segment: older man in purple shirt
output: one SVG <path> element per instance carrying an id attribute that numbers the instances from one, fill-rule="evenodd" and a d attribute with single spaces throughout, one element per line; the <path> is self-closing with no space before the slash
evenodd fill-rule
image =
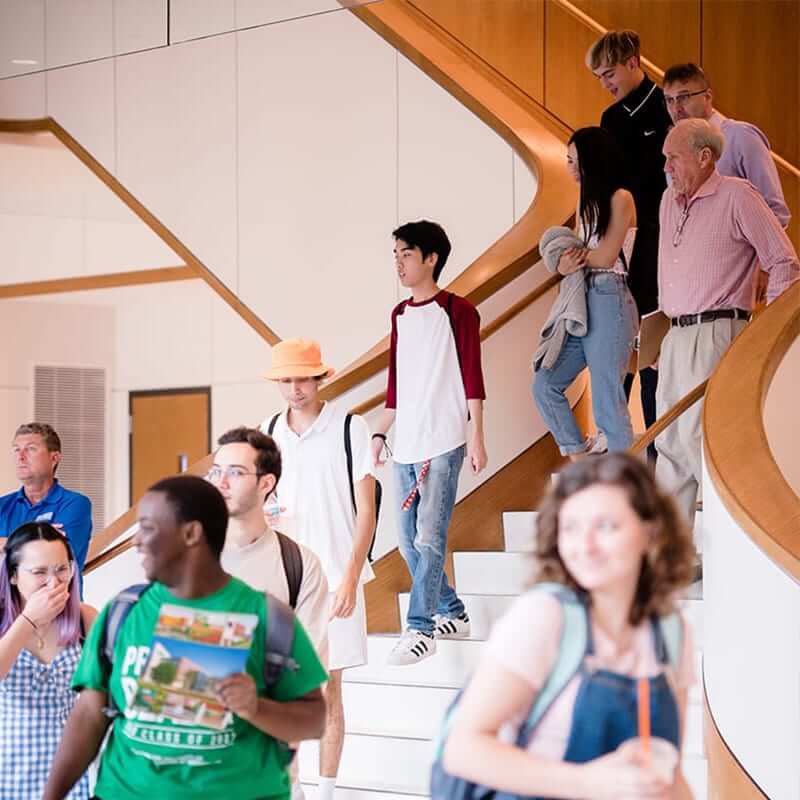
<path id="1" fill-rule="evenodd" d="M 771 154 L 769 141 L 762 131 L 750 123 L 725 118 L 713 108 L 713 93 L 710 83 L 703 70 L 693 63 L 673 65 L 664 73 L 663 88 L 668 111 L 674 123 L 684 119 L 704 119 L 723 133 L 725 140 L 724 150 L 715 167 L 720 175 L 743 178 L 750 181 L 760 193 L 784 229 L 788 227 L 791 215 L 786 203 L 775 163 Z"/>
<path id="2" fill-rule="evenodd" d="M 749 319 L 753 304 L 753 277 L 759 262 L 768 275 L 767 298 L 771 303 L 800 277 L 800 264 L 790 240 L 765 201 L 748 181 L 738 178 L 721 176 L 715 167 L 724 149 L 724 136 L 705 119 L 688 119 L 677 122 L 664 143 L 665 170 L 672 180 L 661 201 L 658 277 L 661 310 L 671 319 L 671 327 L 662 344 L 657 400 L 659 417 L 688 392 L 711 375 L 727 348 Z M 701 403 L 694 404 L 658 437 L 656 475 L 664 487 L 674 492 L 689 521 L 693 521 L 698 488 L 701 480 Z"/>

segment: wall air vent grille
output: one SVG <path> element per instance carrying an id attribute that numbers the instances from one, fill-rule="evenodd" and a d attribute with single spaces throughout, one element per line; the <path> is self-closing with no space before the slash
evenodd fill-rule
<path id="1" fill-rule="evenodd" d="M 57 474 L 58 479 L 65 487 L 86 494 L 92 501 L 94 532 L 101 530 L 105 524 L 105 501 L 106 371 L 101 368 L 92 368 L 36 365 L 34 369 L 34 417 L 36 421 L 52 425 L 60 436 L 63 451 Z"/>

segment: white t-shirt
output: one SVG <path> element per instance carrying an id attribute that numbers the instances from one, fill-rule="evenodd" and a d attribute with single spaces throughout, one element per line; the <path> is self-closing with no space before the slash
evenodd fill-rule
<path id="1" fill-rule="evenodd" d="M 263 536 L 246 546 L 241 548 L 231 541 L 227 540 L 221 556 L 222 567 L 227 572 L 242 580 L 258 591 L 268 592 L 285 603 L 289 603 L 289 590 L 280 550 L 280 544 L 274 531 L 268 529 Z M 329 594 L 327 581 L 317 556 L 307 548 L 299 544 L 303 566 L 303 575 L 295 611 L 323 665 L 327 668 L 328 658 L 328 636 Z"/>
<path id="2" fill-rule="evenodd" d="M 299 437 L 288 425 L 286 410 L 278 418 L 272 434 L 282 453 L 282 473 L 276 492 L 278 505 L 285 508 L 276 527 L 310 549 L 319 557 L 331 591 L 337 591 L 352 556 L 355 519 L 351 498 L 344 441 L 344 425 L 346 413 L 328 401 L 312 425 Z M 350 433 L 353 457 L 353 478 L 355 484 L 374 473 L 368 426 L 362 417 L 354 415 L 351 421 Z M 375 576 L 366 561 L 360 579 L 363 584 Z M 261 430 L 267 434 L 271 417 L 261 424 Z"/>
<path id="3" fill-rule="evenodd" d="M 529 591 L 518 599 L 494 628 L 486 645 L 488 657 L 532 686 L 537 692 L 543 686 L 555 661 L 563 623 L 563 612 L 557 598 L 543 592 Z M 587 664 L 592 667 L 605 669 L 635 678 L 655 676 L 663 670 L 656 657 L 651 623 L 647 620 L 636 628 L 631 646 L 619 655 L 611 656 L 614 646 L 595 625 L 592 630 L 595 654 Z M 541 719 L 529 742 L 528 752 L 554 760 L 562 760 L 567 747 L 581 676 L 577 674 L 556 698 Z M 681 657 L 676 670 L 669 666 L 664 670 L 673 691 L 689 688 L 694 682 L 694 648 L 691 629 L 684 619 L 684 632 Z M 512 731 L 518 730 L 523 714 L 517 720 L 510 720 L 502 738 L 513 738 Z"/>

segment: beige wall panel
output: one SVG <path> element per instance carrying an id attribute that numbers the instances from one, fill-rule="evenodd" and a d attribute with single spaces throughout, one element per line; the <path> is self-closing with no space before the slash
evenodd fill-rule
<path id="1" fill-rule="evenodd" d="M 53 219 L 41 216 L 0 214 L 0 239 L 3 249 L 0 271 L 0 283 L 16 283 L 85 274 L 82 221 L 77 219 Z"/>
<path id="2" fill-rule="evenodd" d="M 675 63 L 691 61 L 699 64 L 701 41 L 700 28 L 701 0 L 571 0 L 575 5 L 606 28 L 611 29 L 631 28 L 640 34 L 643 55 L 663 70 Z"/>
<path id="3" fill-rule="evenodd" d="M 260 382 L 215 384 L 212 388 L 212 437 L 215 442 L 226 431 L 239 425 L 256 426 L 285 407 L 276 388 L 265 380 Z"/>
<path id="4" fill-rule="evenodd" d="M 117 178 L 222 281 L 235 290 L 237 253 L 236 190 L 236 109 L 235 42 L 232 34 L 117 58 Z"/>
<path id="5" fill-rule="evenodd" d="M 114 40 L 115 54 L 122 54 L 167 45 L 167 12 L 168 0 L 114 0 Z"/>
<path id="6" fill-rule="evenodd" d="M 4 0 L 0 5 L 0 51 L 3 55 L 0 65 L 0 78 L 28 73 L 42 68 L 44 64 L 44 0 Z M 33 61 L 33 64 L 14 64 L 18 60 Z"/>
<path id="7" fill-rule="evenodd" d="M 0 381 L 0 444 L 1 448 L 0 465 L 0 495 L 8 493 L 17 489 L 19 485 L 17 480 L 9 446 L 16 428 L 22 423 L 31 421 L 33 405 L 33 393 L 30 387 L 5 387 Z"/>
<path id="8" fill-rule="evenodd" d="M 170 33 L 170 39 L 172 43 L 233 31 L 235 27 L 235 0 L 171 0 L 169 13 Z"/>
<path id="9" fill-rule="evenodd" d="M 795 165 L 800 165 L 800 16 L 800 4 L 795 0 L 742 0 L 735 2 L 724 0 L 703 0 L 703 65 L 713 82 L 717 105 L 728 116 L 750 122 L 761 128 L 769 138 L 773 150 Z"/>
<path id="10" fill-rule="evenodd" d="M 583 56 L 596 38 L 595 34 L 581 22 L 553 2 L 549 2 L 546 7 L 545 78 L 545 104 L 548 109 L 572 128 L 598 124 L 603 110 L 613 103 L 613 97 L 601 88 L 600 84 L 584 64 Z"/>
<path id="11" fill-rule="evenodd" d="M 408 60 L 401 58 L 399 64 L 399 217 L 401 221 L 423 218 L 435 219 L 444 226 L 454 247 L 439 282 L 444 287 L 509 228 L 513 221 L 512 150 L 498 135 Z"/>
<path id="12" fill-rule="evenodd" d="M 514 208 L 514 222 L 517 222 L 522 215 L 527 211 L 532 202 L 537 190 L 537 182 L 535 177 L 531 171 L 516 153 L 513 153 Z"/>
<path id="13" fill-rule="evenodd" d="M 114 65 L 113 58 L 97 61 L 47 72 L 47 114 L 52 117 L 86 148 L 97 160 L 113 173 L 115 169 L 115 152 Z M 70 158 L 77 159 L 69 153 Z"/>
<path id="14" fill-rule="evenodd" d="M 342 368 L 388 331 L 390 310 L 396 301 L 396 276 L 391 259 L 391 231 L 397 223 L 397 173 L 405 168 L 397 153 L 396 55 L 392 48 L 348 12 L 338 11 L 238 33 L 239 249 L 239 296 L 283 338 L 304 336 L 320 340 L 325 357 L 337 368 Z M 427 135 L 436 135 L 426 124 Z"/>
<path id="15" fill-rule="evenodd" d="M 52 68 L 111 56 L 113 52 L 113 0 L 45 0 L 45 50 L 47 67 Z"/>
<path id="16" fill-rule="evenodd" d="M 542 104 L 544 96 L 544 4 L 543 0 L 411 0 L 412 4 L 425 13 L 453 36 L 487 62 L 538 102 Z"/>
<path id="17" fill-rule="evenodd" d="M 46 113 L 46 82 L 44 72 L 31 75 L 0 80 L 0 119 L 34 119 L 44 117 Z"/>

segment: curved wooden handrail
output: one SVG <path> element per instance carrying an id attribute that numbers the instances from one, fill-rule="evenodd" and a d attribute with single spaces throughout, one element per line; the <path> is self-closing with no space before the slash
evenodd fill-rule
<path id="1" fill-rule="evenodd" d="M 796 283 L 768 307 L 740 333 L 717 367 L 707 390 L 703 418 L 705 456 L 707 468 L 723 502 L 735 520 L 761 550 L 796 581 L 800 581 L 800 499 L 786 481 L 770 450 L 763 423 L 764 402 L 774 374 L 790 346 L 800 334 L 800 283 Z"/>
<path id="2" fill-rule="evenodd" d="M 580 22 L 593 30 L 600 36 L 605 35 L 609 30 L 568 0 L 552 0 L 559 6 Z M 800 179 L 800 168 L 791 163 L 774 151 L 770 151 L 774 161 L 780 167 L 794 176 Z M 664 70 L 642 55 L 641 63 L 645 70 L 655 79 L 659 82 L 663 82 Z"/>

